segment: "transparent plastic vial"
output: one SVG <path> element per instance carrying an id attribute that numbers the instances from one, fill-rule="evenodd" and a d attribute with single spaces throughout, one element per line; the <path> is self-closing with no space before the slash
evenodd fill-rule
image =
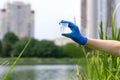
<path id="1" fill-rule="evenodd" d="M 71 31 L 69 27 L 68 28 L 68 23 L 60 23 L 60 33 L 63 34 L 67 33 L 71 33 Z"/>

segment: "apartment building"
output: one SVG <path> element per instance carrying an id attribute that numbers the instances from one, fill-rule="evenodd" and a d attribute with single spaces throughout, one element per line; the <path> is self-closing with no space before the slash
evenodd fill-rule
<path id="1" fill-rule="evenodd" d="M 5 3 L 4 7 L 3 8 L 2 10 L 1 8 L 0 15 L 0 22 L 1 20 L 0 28 L 1 26 L 0 38 L 2 39 L 7 32 L 14 32 L 19 38 L 30 37 L 34 37 L 34 17 L 35 13 L 32 9 L 31 11 L 31 6 L 30 4 L 26 4 L 22 2 L 15 2 L 11 3 Z"/>

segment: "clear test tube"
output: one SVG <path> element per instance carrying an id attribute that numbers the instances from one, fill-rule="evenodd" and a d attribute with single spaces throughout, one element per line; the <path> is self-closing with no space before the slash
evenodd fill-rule
<path id="1" fill-rule="evenodd" d="M 71 33 L 71 31 L 69 27 L 68 28 L 68 23 L 60 23 L 60 33 L 63 34 L 67 33 Z"/>

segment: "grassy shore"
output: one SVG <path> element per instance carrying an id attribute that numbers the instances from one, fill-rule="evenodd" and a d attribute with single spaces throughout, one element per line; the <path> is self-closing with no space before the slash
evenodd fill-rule
<path id="1" fill-rule="evenodd" d="M 85 62 L 85 60 L 81 58 L 20 58 L 20 60 L 16 63 L 19 65 L 30 65 L 43 64 L 84 64 Z M 0 64 L 7 64 L 11 65 L 13 62 L 13 60 L 14 62 L 16 58 L 0 58 Z"/>

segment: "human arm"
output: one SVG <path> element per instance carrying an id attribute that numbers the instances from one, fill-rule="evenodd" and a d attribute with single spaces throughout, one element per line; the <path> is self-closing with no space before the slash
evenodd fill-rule
<path id="1" fill-rule="evenodd" d="M 88 39 L 87 43 L 84 45 L 90 47 L 91 48 L 101 50 L 113 55 L 120 56 L 120 42 L 119 41 L 111 40 L 107 40 L 93 39 Z"/>
<path id="2" fill-rule="evenodd" d="M 77 43 L 81 45 L 88 46 L 90 48 L 101 50 L 109 53 L 110 54 L 120 56 L 120 42 L 119 41 L 111 40 L 105 40 L 95 39 L 91 39 L 86 37 L 81 34 L 78 28 L 78 26 L 71 22 L 62 20 L 62 21 L 59 22 L 62 23 L 68 23 L 68 27 L 73 31 L 71 33 L 63 34 L 62 35 L 66 37 L 70 38 Z"/>

